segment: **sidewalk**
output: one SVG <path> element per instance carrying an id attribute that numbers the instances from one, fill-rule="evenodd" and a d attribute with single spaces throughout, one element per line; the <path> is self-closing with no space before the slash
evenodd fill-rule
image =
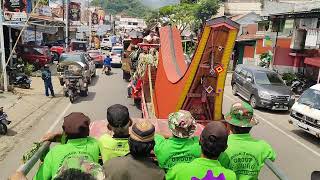
<path id="1" fill-rule="evenodd" d="M 43 80 L 39 77 L 31 77 L 32 80 L 30 89 L 25 89 L 15 88 L 14 93 L 6 92 L 0 94 L 0 105 L 4 106 L 4 110 L 8 115 L 9 119 L 13 122 L 8 126 L 8 134 L 4 136 L 0 136 L 0 161 L 5 157 L 6 153 L 12 149 L 16 143 L 20 141 L 28 131 L 33 126 L 39 121 L 40 121 L 45 114 L 47 114 L 50 109 L 56 106 L 60 101 L 64 99 L 62 93 L 62 88 L 57 77 L 54 76 L 52 77 L 54 90 L 57 98 L 47 97 L 44 94 L 44 85 Z"/>

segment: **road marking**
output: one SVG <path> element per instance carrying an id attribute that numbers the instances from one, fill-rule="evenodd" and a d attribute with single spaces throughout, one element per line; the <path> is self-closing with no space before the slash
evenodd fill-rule
<path id="1" fill-rule="evenodd" d="M 65 109 L 59 116 L 55 121 L 50 127 L 47 132 L 48 133 L 52 132 L 62 118 L 71 106 L 73 104 L 69 103 L 66 107 Z"/>
<path id="2" fill-rule="evenodd" d="M 292 140 L 308 150 L 317 156 L 320 157 L 320 153 L 319 153 L 311 148 L 307 146 L 307 145 L 300 141 L 296 139 L 296 138 L 289 134 L 284 131 L 270 122 L 265 119 L 256 113 L 255 116 L 259 118 L 261 120 L 266 123 L 273 128 L 286 136 Z M 224 96 L 232 101 L 233 101 L 237 100 L 227 95 L 224 95 Z"/>

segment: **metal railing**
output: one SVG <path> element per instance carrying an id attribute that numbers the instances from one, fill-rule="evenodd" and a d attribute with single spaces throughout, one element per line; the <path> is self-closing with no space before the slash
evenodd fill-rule
<path id="1" fill-rule="evenodd" d="M 265 162 L 265 163 L 269 169 L 273 172 L 273 174 L 277 176 L 279 180 L 288 180 L 288 177 L 284 174 L 282 170 L 277 167 L 271 160 L 267 159 Z"/>

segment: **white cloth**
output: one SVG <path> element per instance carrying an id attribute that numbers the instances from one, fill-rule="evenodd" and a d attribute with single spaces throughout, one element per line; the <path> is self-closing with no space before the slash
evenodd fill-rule
<path id="1" fill-rule="evenodd" d="M 311 48 L 309 49 L 316 48 L 318 37 L 318 31 L 316 30 L 307 30 L 307 33 L 305 43 L 305 48 Z"/>

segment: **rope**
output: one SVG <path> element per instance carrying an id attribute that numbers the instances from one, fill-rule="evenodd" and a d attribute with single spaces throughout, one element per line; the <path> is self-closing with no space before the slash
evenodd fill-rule
<path id="1" fill-rule="evenodd" d="M 153 98 L 153 89 L 151 73 L 151 65 L 148 65 L 148 70 L 149 84 L 149 88 L 151 100 L 151 109 L 153 116 L 151 117 L 155 117 L 155 112 Z"/>

